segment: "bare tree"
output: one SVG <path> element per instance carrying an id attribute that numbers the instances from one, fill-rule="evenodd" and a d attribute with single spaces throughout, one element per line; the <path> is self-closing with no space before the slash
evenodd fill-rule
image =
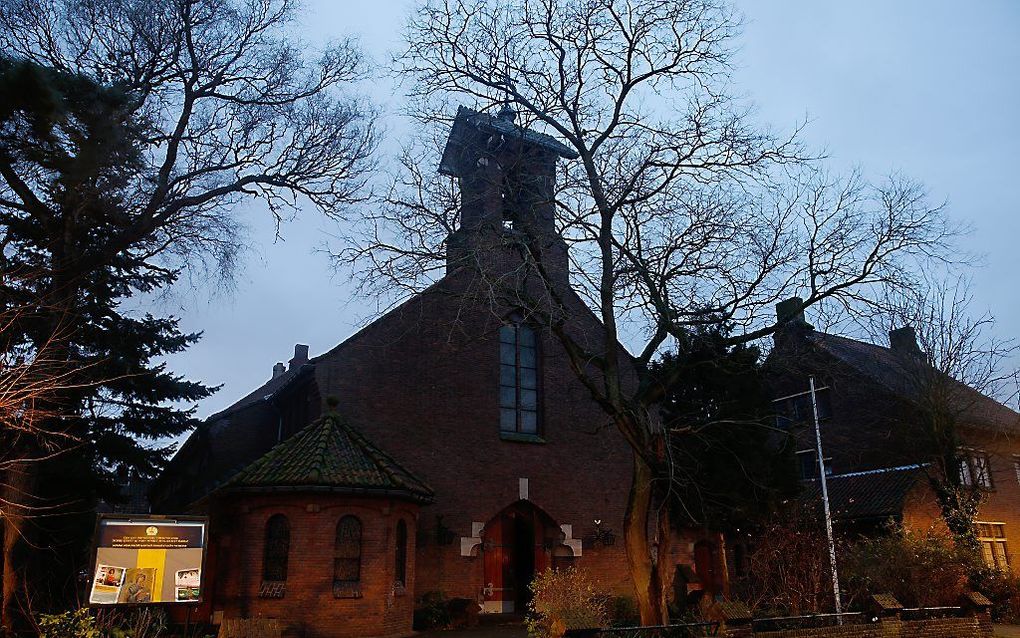
<path id="1" fill-rule="evenodd" d="M 733 326 L 728 345 L 755 341 L 775 331 L 770 307 L 779 300 L 799 292 L 806 306 L 825 302 L 833 311 L 858 306 L 883 286 L 904 286 L 916 261 L 943 257 L 954 230 L 917 184 L 898 177 L 875 185 L 856 175 L 841 181 L 805 167 L 806 154 L 793 134 L 781 136 L 755 126 L 749 110 L 728 94 L 728 64 L 738 21 L 724 2 L 714 0 L 570 1 L 538 0 L 438 1 L 421 4 L 408 22 L 406 51 L 396 60 L 412 97 L 412 113 L 426 125 L 447 123 L 449 105 L 463 100 L 487 108 L 502 102 L 517 110 L 521 125 L 556 136 L 576 159 L 560 167 L 555 198 L 559 233 L 570 246 L 571 292 L 558 287 L 530 237 L 516 243 L 524 278 L 495 274 L 479 289 L 526 307 L 533 317 L 544 318 L 568 355 L 575 373 L 633 448 L 634 466 L 624 530 L 628 558 L 643 623 L 660 624 L 665 618 L 663 575 L 658 556 L 667 557 L 670 531 L 662 503 L 668 490 L 663 434 L 658 409 L 671 375 L 651 375 L 650 362 L 694 327 L 724 323 Z M 458 226 L 455 184 L 430 180 L 420 166 L 438 164 L 428 139 L 409 150 L 391 189 L 337 256 L 340 263 L 361 271 L 368 287 L 408 292 L 426 285 L 449 256 L 448 231 Z M 573 290 L 583 298 L 601 321 L 598 334 L 579 336 L 569 330 L 564 317 L 575 310 Z"/>
<path id="2" fill-rule="evenodd" d="M 53 426 L 58 415 L 54 410 L 54 398 L 75 382 L 66 361 L 54 358 L 52 344 L 45 343 L 38 347 L 26 342 L 18 325 L 36 307 L 31 305 L 4 305 L 0 309 L 0 524 L 3 534 L 3 557 L 13 556 L 12 564 L 23 564 L 23 557 L 16 554 L 30 550 L 21 543 L 33 518 L 48 516 L 67 504 L 42 498 L 36 493 L 32 470 L 24 471 L 74 450 L 80 442 L 71 434 Z M 26 575 L 13 570 L 4 569 L 0 603 L 0 611 L 6 619 L 16 611 L 24 613 L 22 590 Z M 11 275 L 4 273 L 1 277 L 8 280 Z"/>
<path id="3" fill-rule="evenodd" d="M 332 43 L 317 53 L 289 33 L 295 10 L 292 0 L 176 0 L 154 3 L 142 0 L 14 0 L 0 3 L 0 42 L 4 87 L 0 104 L 0 272 L 31 270 L 39 276 L 12 290 L 37 305 L 20 327 L 37 352 L 46 343 L 51 359 L 71 364 L 91 355 L 112 365 L 134 355 L 144 368 L 153 354 L 183 349 L 197 337 L 177 333 L 176 319 L 136 321 L 117 312 L 122 298 L 170 285 L 183 269 L 230 275 L 242 240 L 237 212 L 243 203 L 264 202 L 279 225 L 308 203 L 331 217 L 362 197 L 376 139 L 372 109 L 349 90 L 365 71 L 360 52 L 350 39 Z M 158 436 L 160 421 L 175 434 L 190 423 L 188 411 L 152 405 L 155 394 L 81 381 L 88 373 L 77 366 L 75 382 L 52 397 L 51 413 L 75 416 L 72 420 L 49 419 L 50 429 L 63 432 L 69 442 L 85 438 L 102 421 L 105 436 L 94 440 L 115 442 L 151 471 L 168 450 L 145 448 L 137 439 Z M 153 365 L 146 376 L 188 402 L 209 392 Z M 126 325 L 149 334 L 160 346 L 127 350 L 111 333 Z M 18 472 L 25 477 L 36 471 L 37 450 L 22 450 Z M 109 415 L 133 415 L 119 423 Z M 119 349 L 114 357 L 95 353 Z M 12 537 L 6 549 L 24 541 Z"/>
<path id="4" fill-rule="evenodd" d="M 1017 372 L 1007 364 L 1019 349 L 1015 341 L 994 335 L 995 317 L 989 313 L 975 313 L 971 282 L 963 277 L 940 279 L 927 277 L 923 284 L 889 298 L 884 312 L 873 317 L 867 328 L 875 338 L 888 334 L 901 343 L 894 343 L 902 394 L 909 399 L 902 413 L 895 416 L 894 427 L 901 429 L 904 453 L 923 468 L 946 525 L 960 549 L 978 554 L 979 548 L 974 520 L 993 478 L 987 448 L 979 452 L 966 450 L 967 445 L 984 439 L 994 449 L 1011 442 L 1020 421 L 1020 415 L 1005 406 L 1017 401 Z M 1012 454 L 1006 462 L 1012 468 Z"/>

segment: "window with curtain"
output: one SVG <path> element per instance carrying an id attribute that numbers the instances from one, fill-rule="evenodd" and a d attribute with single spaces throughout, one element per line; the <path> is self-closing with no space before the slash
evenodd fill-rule
<path id="1" fill-rule="evenodd" d="M 360 576 L 362 544 L 362 525 L 359 519 L 352 515 L 342 516 L 336 527 L 334 549 L 334 575 L 333 579 L 334 595 L 339 598 L 360 597 Z"/>
<path id="2" fill-rule="evenodd" d="M 407 581 L 407 545 L 408 541 L 407 534 L 407 527 L 405 521 L 401 519 L 396 525 L 395 546 L 395 585 L 401 588 L 405 588 Z"/>
<path id="3" fill-rule="evenodd" d="M 285 581 L 287 577 L 290 537 L 289 522 L 286 516 L 282 514 L 275 514 L 268 519 L 265 530 L 265 537 L 263 567 L 263 580 L 279 582 Z"/>
<path id="4" fill-rule="evenodd" d="M 499 332 L 500 342 L 500 428 L 502 432 L 537 434 L 539 430 L 538 389 L 538 364 L 537 341 L 534 330 L 522 323 L 515 317 L 512 322 L 501 327 Z"/>

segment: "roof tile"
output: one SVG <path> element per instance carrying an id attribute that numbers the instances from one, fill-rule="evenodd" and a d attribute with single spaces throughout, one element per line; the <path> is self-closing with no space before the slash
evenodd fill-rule
<path id="1" fill-rule="evenodd" d="M 294 488 L 328 489 L 356 492 L 384 492 L 426 502 L 432 499 L 433 493 L 430 488 L 369 441 L 336 412 L 330 412 L 281 443 L 237 474 L 224 485 L 224 489 L 265 489 Z"/>

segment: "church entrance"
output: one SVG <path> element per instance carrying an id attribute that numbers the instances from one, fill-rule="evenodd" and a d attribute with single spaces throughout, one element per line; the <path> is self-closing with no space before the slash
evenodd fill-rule
<path id="1" fill-rule="evenodd" d="M 547 514 L 527 501 L 518 501 L 501 512 L 486 525 L 482 533 L 482 543 L 485 599 L 482 610 L 486 613 L 524 613 L 530 601 L 530 585 L 536 574 L 549 567 L 551 549 L 559 539 L 560 529 Z"/>

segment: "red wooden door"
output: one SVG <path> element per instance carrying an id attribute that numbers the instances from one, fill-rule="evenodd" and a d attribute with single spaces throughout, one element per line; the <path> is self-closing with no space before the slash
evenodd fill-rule
<path id="1" fill-rule="evenodd" d="M 488 524 L 483 531 L 482 538 L 483 562 L 483 577 L 487 594 L 485 598 L 487 602 L 500 603 L 492 606 L 502 612 L 508 608 L 507 602 L 512 601 L 514 597 L 512 583 L 509 583 L 511 553 L 507 543 L 512 540 L 510 536 L 509 517 L 501 516 Z"/>

